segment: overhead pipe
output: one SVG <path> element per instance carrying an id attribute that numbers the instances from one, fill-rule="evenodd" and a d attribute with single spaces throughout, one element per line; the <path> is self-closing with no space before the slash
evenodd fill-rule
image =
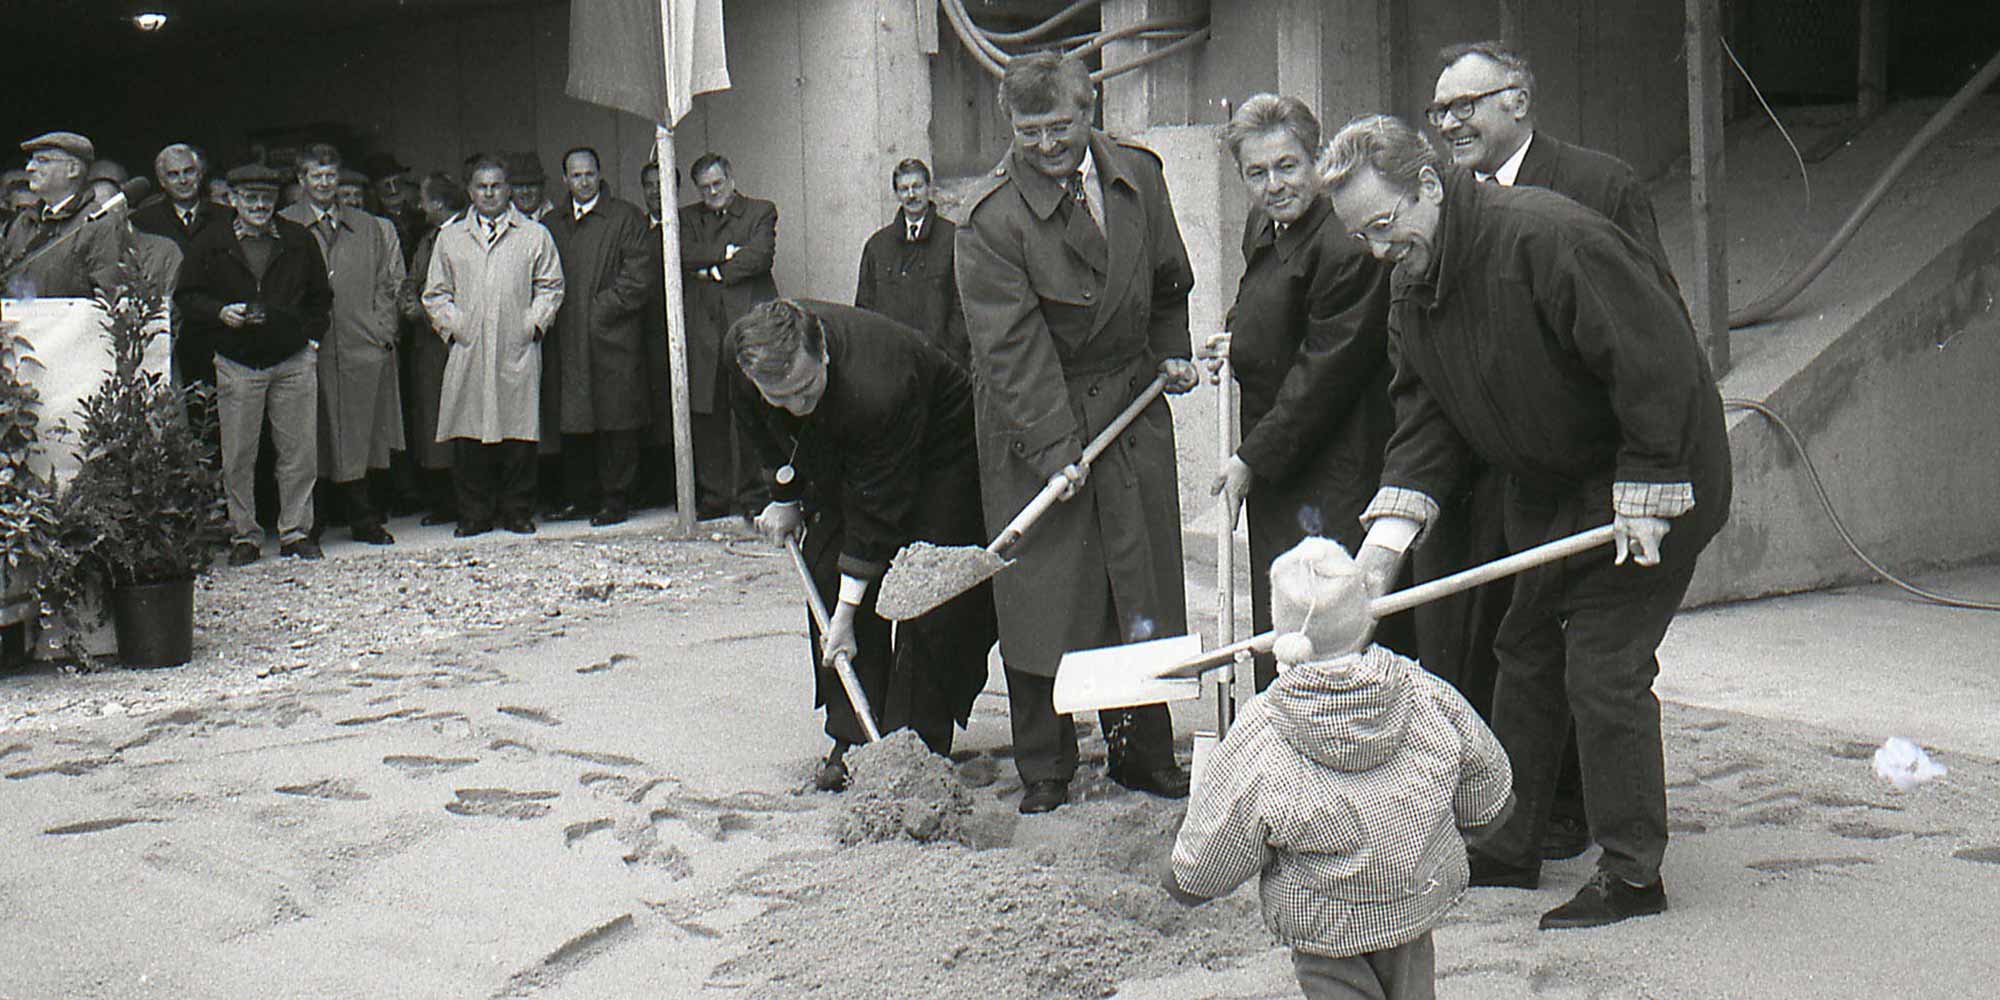
<path id="1" fill-rule="evenodd" d="M 1762 298 L 1730 314 L 1727 325 L 1733 329 L 1757 324 L 1771 319 L 1809 286 L 1845 247 L 1889 190 L 1921 152 L 1960 115 L 1967 105 L 2000 78 L 2000 51 L 1996 54 L 1943 106 L 1903 148 L 1870 188 L 1836 233 L 1809 262 L 1780 287 Z"/>

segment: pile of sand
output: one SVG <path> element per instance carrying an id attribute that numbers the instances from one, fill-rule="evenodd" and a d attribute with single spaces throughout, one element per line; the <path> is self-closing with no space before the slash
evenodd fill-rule
<path id="1" fill-rule="evenodd" d="M 1003 560 L 978 546 L 939 546 L 919 540 L 906 545 L 896 553 L 878 591 L 876 612 L 885 618 L 898 621 L 916 617 L 937 607 L 994 575 L 1004 564 Z"/>
<path id="2" fill-rule="evenodd" d="M 850 780 L 834 830 L 836 839 L 844 845 L 911 839 L 921 843 L 944 841 L 968 842 L 964 821 L 972 809 L 972 798 L 948 759 L 933 754 L 911 730 L 901 730 L 848 753 Z"/>
<path id="3" fill-rule="evenodd" d="M 1218 967 L 1273 946 L 1257 915 L 1254 890 L 1194 909 L 1182 908 L 1159 887 L 1159 869 L 1183 813 L 1179 805 L 1109 787 L 1046 816 L 1021 819 L 1008 801 L 981 795 L 961 829 L 990 850 L 953 843 L 919 845 L 906 836 L 832 852 L 812 852 L 778 859 L 737 885 L 774 907 L 745 928 L 746 939 L 772 942 L 715 970 L 715 979 L 750 985 L 753 994 L 835 1000 L 890 997 L 969 998 L 1004 1000 L 1109 996 L 1120 982 L 1196 967 Z"/>

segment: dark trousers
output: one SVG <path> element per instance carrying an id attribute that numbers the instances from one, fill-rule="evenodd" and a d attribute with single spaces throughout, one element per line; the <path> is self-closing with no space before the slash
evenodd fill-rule
<path id="1" fill-rule="evenodd" d="M 1054 679 L 1008 668 L 1006 673 L 1016 768 L 1023 783 L 1047 780 L 1070 781 L 1078 767 L 1077 730 L 1072 716 L 1059 714 L 1053 708 Z M 1101 711 L 1098 719 L 1107 743 L 1107 766 L 1114 771 L 1141 772 L 1174 765 L 1171 715 L 1163 703 Z"/>
<path id="2" fill-rule="evenodd" d="M 1614 566 L 1607 547 L 1520 575 L 1495 645 L 1500 670 L 1493 703 L 1493 727 L 1513 765 L 1517 806 L 1511 818 L 1494 833 L 1483 850 L 1506 863 L 1525 867 L 1538 863 L 1540 842 L 1550 813 L 1560 762 L 1573 720 L 1585 805 L 1594 839 L 1604 848 L 1599 867 L 1634 884 L 1656 881 L 1668 838 L 1660 707 L 1652 687 L 1659 668 L 1655 653 L 1689 585 L 1705 535 L 1669 531 L 1657 567 Z M 1517 550 L 1581 530 L 1605 518 L 1601 510 L 1587 513 L 1573 499 L 1537 504 L 1510 497 L 1506 505 L 1508 540 Z"/>
<path id="3" fill-rule="evenodd" d="M 690 430 L 693 447 L 697 507 L 703 514 L 757 513 L 766 499 L 757 461 L 748 436 L 742 432 L 728 411 L 719 407 L 720 412 L 709 414 L 692 414 Z"/>
<path id="4" fill-rule="evenodd" d="M 536 442 L 511 439 L 488 445 L 469 438 L 453 438 L 453 479 L 461 525 L 491 525 L 498 521 L 525 520 L 532 516 L 536 482 Z"/>
<path id="5" fill-rule="evenodd" d="M 849 661 L 880 731 L 885 735 L 903 727 L 914 731 L 935 754 L 950 754 L 954 736 L 954 710 L 941 699 L 935 686 L 917 683 L 918 678 L 900 677 L 901 684 L 891 685 L 897 664 L 890 623 L 874 612 L 879 587 L 879 580 L 871 585 L 855 615 L 856 654 Z M 826 711 L 825 732 L 834 739 L 850 744 L 866 744 L 867 736 L 847 694 L 833 668 L 815 666 L 816 692 Z M 817 526 L 808 532 L 806 551 L 816 587 L 829 610 L 837 606 L 839 586 L 839 537 L 813 539 Z M 817 662 L 822 634 L 807 613 L 811 652 Z"/>
<path id="6" fill-rule="evenodd" d="M 1453 685 L 1482 717 L 1490 721 L 1499 667 L 1493 645 L 1513 599 L 1514 580 L 1495 582 L 1415 608 L 1406 617 L 1414 618 L 1418 658 L 1426 670 Z M 1414 582 L 1425 582 L 1510 555 L 1505 518 L 1506 474 L 1484 465 L 1473 474 L 1469 491 L 1444 505 L 1411 559 Z M 1576 743 L 1573 734 L 1566 741 L 1553 797 L 1552 816 L 1581 827 L 1586 821 Z"/>
<path id="7" fill-rule="evenodd" d="M 1435 959 L 1432 935 L 1426 932 L 1416 939 L 1388 949 L 1339 958 L 1326 957 L 1297 950 L 1292 951 L 1295 975 L 1307 1000 L 1435 1000 Z"/>
<path id="8" fill-rule="evenodd" d="M 635 430 L 609 430 L 586 434 L 563 434 L 562 466 L 566 502 L 580 510 L 629 510 L 632 490 L 637 477 L 639 432 Z"/>

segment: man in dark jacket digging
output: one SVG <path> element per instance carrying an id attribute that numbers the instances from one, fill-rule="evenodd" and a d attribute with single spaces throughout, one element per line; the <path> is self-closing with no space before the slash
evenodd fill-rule
<path id="1" fill-rule="evenodd" d="M 996 635 L 990 584 L 980 585 L 895 630 L 874 611 L 880 579 L 896 550 L 913 541 L 974 546 L 983 543 L 971 393 L 968 376 L 914 330 L 869 311 L 823 302 L 780 299 L 756 306 L 732 325 L 727 338 L 737 419 L 771 470 L 772 501 L 757 518 L 758 527 L 778 542 L 804 529 L 802 547 L 822 597 L 831 609 L 828 635 L 813 629 L 825 667 L 845 650 L 883 733 L 908 726 L 939 755 L 951 750 L 954 723 L 963 725 L 986 677 L 986 657 Z M 866 736 L 832 670 L 817 670 L 817 701 L 827 709 L 826 731 L 836 741 L 815 782 L 824 791 L 846 785 L 845 751 Z"/>
<path id="2" fill-rule="evenodd" d="M 214 346 L 223 473 L 232 538 L 229 563 L 240 566 L 259 559 L 262 531 L 255 518 L 254 471 L 263 427 L 268 417 L 275 447 L 280 509 L 277 524 L 282 556 L 320 559 L 320 547 L 308 536 L 313 520 L 313 489 L 317 468 L 317 346 L 331 322 L 332 293 L 318 244 L 303 226 L 275 217 L 277 197 L 287 177 L 274 168 L 252 163 L 227 173 L 235 215 L 227 224 L 212 225 L 193 238 L 181 267 L 176 301 L 186 327 Z"/>
<path id="3" fill-rule="evenodd" d="M 1507 475 L 1504 515 L 1508 546 L 1518 550 L 1611 521 L 1616 557 L 1599 550 L 1520 575 L 1494 647 L 1500 662 L 1492 725 L 1512 759 L 1519 809 L 1472 861 L 1472 885 L 1536 888 L 1559 756 L 1573 715 L 1588 816 L 1603 851 L 1596 874 L 1571 901 L 1542 915 L 1543 928 L 1596 926 L 1661 911 L 1667 906 L 1660 870 L 1668 837 L 1655 652 L 1691 580 L 1698 555 L 1727 517 L 1731 492 L 1729 451 L 1716 384 L 1666 265 L 1636 238 L 1596 213 L 1545 190 L 1479 184 L 1467 169 L 1447 167 L 1417 132 L 1393 117 L 1373 116 L 1352 121 L 1335 136 L 1323 161 L 1328 191 L 1343 224 L 1395 267 L 1390 321 L 1395 419 L 1379 492 L 1362 517 L 1372 527 L 1359 559 L 1378 590 L 1399 565 L 1405 547 L 1461 484 L 1475 456 Z"/>

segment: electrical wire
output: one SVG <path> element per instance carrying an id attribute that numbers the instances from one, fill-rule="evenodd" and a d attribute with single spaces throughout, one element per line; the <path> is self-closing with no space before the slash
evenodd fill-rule
<path id="1" fill-rule="evenodd" d="M 1794 221 L 1794 234 L 1797 239 L 1789 245 L 1779 263 L 1771 269 L 1771 283 L 1774 288 L 1791 266 L 1800 248 L 1807 239 L 1807 228 L 1813 202 L 1810 178 L 1805 159 L 1789 131 L 1763 94 L 1757 83 L 1738 58 L 1725 37 L 1717 36 L 1722 48 L 1792 152 L 1800 172 L 1804 191 L 1804 204 Z M 1760 299 L 1773 288 L 1768 287 L 1757 295 Z"/>
<path id="2" fill-rule="evenodd" d="M 1986 611 L 2000 611 L 2000 603 L 1962 598 L 1930 590 L 1911 583 L 1891 572 L 1865 553 L 1853 537 L 1836 511 L 1820 475 L 1809 455 L 1802 439 L 1778 413 L 1761 401 L 1739 398 L 1727 398 L 1722 401 L 1726 410 L 1746 410 L 1758 413 L 1773 424 L 1785 437 L 1800 459 L 1819 502 L 1829 521 L 1849 551 L 1883 581 L 1925 601 L 1953 608 Z"/>
<path id="3" fill-rule="evenodd" d="M 1181 52 L 1208 39 L 1211 31 L 1202 20 L 1183 18 L 1155 18 L 1117 29 L 1075 37 L 1083 43 L 1068 52 L 1080 58 L 1099 51 L 1111 42 L 1127 39 L 1163 40 L 1167 37 L 1179 37 L 1175 41 L 1123 63 L 1100 68 L 1089 75 L 1093 82 L 1099 82 L 1133 71 Z M 977 65 L 991 76 L 1002 77 L 1013 56 L 1001 47 L 1000 42 L 1018 43 L 1032 41 L 1049 34 L 1056 26 L 1100 0 L 1078 0 L 1042 23 L 1019 32 L 993 33 L 979 27 L 966 8 L 963 0 L 941 0 L 946 19 Z"/>
<path id="4" fill-rule="evenodd" d="M 1039 40 L 1082 11 L 1100 4 L 1102 0 L 1077 0 L 1042 22 L 1027 29 L 1011 32 L 986 32 L 987 38 L 996 43 L 1025 43 Z"/>

